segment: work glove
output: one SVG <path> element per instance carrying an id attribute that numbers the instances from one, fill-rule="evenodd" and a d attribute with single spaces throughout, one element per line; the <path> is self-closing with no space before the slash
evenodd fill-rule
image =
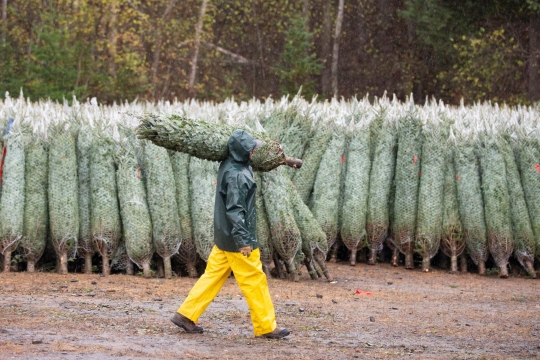
<path id="1" fill-rule="evenodd" d="M 246 246 L 238 249 L 241 254 L 249 258 L 252 251 L 252 246 Z"/>

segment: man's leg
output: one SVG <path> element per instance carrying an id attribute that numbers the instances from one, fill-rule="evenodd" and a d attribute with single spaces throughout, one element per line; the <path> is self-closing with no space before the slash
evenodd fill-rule
<path id="1" fill-rule="evenodd" d="M 228 262 L 225 252 L 214 246 L 208 259 L 207 266 L 204 273 L 199 279 L 190 291 L 187 297 L 177 312 L 196 323 L 200 315 L 204 312 L 220 290 L 231 272 L 231 268 Z"/>
<path id="2" fill-rule="evenodd" d="M 260 260 L 260 252 L 258 248 L 251 253 L 249 258 L 239 253 L 225 252 L 231 266 L 232 270 L 241 290 L 246 298 L 249 307 L 254 330 L 255 336 L 259 336 L 270 333 L 275 330 L 277 326 L 273 304 L 270 295 L 265 274 L 262 269 L 262 264 Z"/>

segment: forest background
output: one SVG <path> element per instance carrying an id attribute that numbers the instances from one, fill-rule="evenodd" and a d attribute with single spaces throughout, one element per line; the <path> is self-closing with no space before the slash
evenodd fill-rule
<path id="1" fill-rule="evenodd" d="M 487 99 L 512 104 L 530 104 L 540 99 L 539 55 L 540 51 L 540 1 L 531 0 L 190 0 L 2 0 L 0 45 L 0 98 L 6 90 L 16 95 L 21 88 L 33 101 L 42 98 L 60 99 L 74 95 L 81 99 L 94 96 L 104 103 L 138 98 L 148 100 L 193 98 L 218 101 L 231 97 L 240 100 L 273 97 L 296 93 L 300 87 L 307 99 L 317 93 L 319 99 L 369 94 L 379 96 L 388 91 L 402 99 L 412 92 L 417 100 L 432 95 L 454 105 L 464 98 L 467 103 Z"/>

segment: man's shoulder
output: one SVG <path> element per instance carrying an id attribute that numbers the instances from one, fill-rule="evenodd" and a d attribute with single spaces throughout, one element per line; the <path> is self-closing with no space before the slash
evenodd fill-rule
<path id="1" fill-rule="evenodd" d="M 224 174 L 226 179 L 232 179 L 232 178 L 236 179 L 249 181 L 253 182 L 254 180 L 252 171 L 249 166 L 245 166 L 240 164 L 235 163 L 231 163 L 225 170 Z"/>

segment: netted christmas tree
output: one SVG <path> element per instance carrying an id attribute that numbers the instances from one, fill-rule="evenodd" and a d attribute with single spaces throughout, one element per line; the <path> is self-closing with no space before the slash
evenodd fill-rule
<path id="1" fill-rule="evenodd" d="M 34 272 L 36 263 L 42 256 L 46 245 L 48 230 L 48 199 L 47 195 L 48 179 L 48 160 L 47 145 L 44 139 L 40 135 L 32 137 L 26 146 L 25 167 L 25 191 L 24 220 L 23 237 L 20 243 L 20 248 L 27 262 L 27 272 Z"/>
<path id="2" fill-rule="evenodd" d="M 232 133 L 237 127 L 221 123 L 208 122 L 175 115 L 153 114 L 148 113 L 140 118 L 141 122 L 137 129 L 138 138 L 150 140 L 155 144 L 171 150 L 183 152 L 198 158 L 213 161 L 223 161 L 228 157 L 227 141 Z M 269 171 L 280 165 L 287 165 L 298 168 L 302 166 L 302 160 L 286 157 L 280 144 L 264 135 L 251 130 L 246 129 L 255 139 L 260 139 L 264 142 L 251 159 L 254 171 Z"/>
<path id="3" fill-rule="evenodd" d="M 508 278 L 508 260 L 514 249 L 510 204 L 510 198 L 508 189 L 506 169 L 504 160 L 499 151 L 495 137 L 495 134 L 489 133 L 484 135 L 483 146 L 479 148 L 482 174 L 482 186 L 486 224 L 488 243 L 488 248 L 496 263 L 499 268 L 499 276 L 502 278 Z"/>
<path id="4" fill-rule="evenodd" d="M 291 280 L 298 281 L 298 273 L 295 263 L 295 257 L 301 247 L 302 241 L 301 235 L 295 220 L 294 212 L 289 199 L 287 188 L 287 176 L 283 173 L 283 169 L 277 169 L 274 171 L 262 174 L 263 184 L 264 203 L 271 233 L 271 243 L 273 248 L 285 263 Z"/>
<path id="5" fill-rule="evenodd" d="M 116 181 L 116 170 L 114 158 L 115 147 L 112 139 L 105 133 L 96 131 L 93 135 L 90 162 L 90 193 L 91 215 L 91 228 L 94 247 L 102 257 L 102 275 L 109 275 L 110 271 L 110 261 L 115 254 L 121 235 L 121 228 L 120 215 L 118 203 L 118 193 Z"/>
<path id="6" fill-rule="evenodd" d="M 378 111 L 387 111 L 385 120 L 377 137 L 377 143 L 374 148 L 374 153 L 371 168 L 369 186 L 368 208 L 366 228 L 367 232 L 367 240 L 370 251 L 370 255 L 367 263 L 373 266 L 376 262 L 376 255 L 378 251 L 382 250 L 384 241 L 388 236 L 390 222 L 389 205 L 395 168 L 397 136 L 396 125 L 396 117 L 399 115 L 385 109 L 382 109 Z"/>
<path id="7" fill-rule="evenodd" d="M 149 142 L 145 142 L 144 147 L 144 172 L 146 180 L 147 198 L 152 222 L 153 232 L 153 240 L 156 251 L 163 260 L 166 279 L 172 277 L 171 257 L 177 253 L 182 241 L 181 229 L 178 214 L 178 208 L 175 195 L 175 183 L 173 171 L 169 155 L 166 149 L 155 145 Z"/>
<path id="8" fill-rule="evenodd" d="M 137 147 L 134 146 L 129 137 L 124 137 L 120 147 L 117 150 L 117 161 L 118 167 L 116 173 L 116 178 L 118 189 L 118 196 L 122 225 L 125 250 L 130 260 L 143 270 L 143 275 L 146 279 L 151 276 L 150 263 L 155 250 L 152 237 L 152 226 L 141 168 L 138 161 L 139 157 L 136 152 Z"/>
<path id="9" fill-rule="evenodd" d="M 345 145 L 345 137 L 343 133 L 343 128 L 337 128 L 321 160 L 314 185 L 311 210 L 326 235 L 329 249 L 336 243 L 339 232 L 339 210 L 341 195 L 341 187 Z"/>
<path id="10" fill-rule="evenodd" d="M 268 278 L 271 264 L 273 260 L 274 252 L 271 243 L 271 234 L 267 217 L 266 208 L 264 204 L 262 178 L 259 172 L 254 174 L 254 175 L 257 186 L 256 199 L 256 215 L 257 213 L 256 222 L 257 226 L 256 231 L 257 239 L 260 251 L 260 258 L 265 272 Z"/>
<path id="11" fill-rule="evenodd" d="M 349 130 L 350 139 L 345 160 L 346 173 L 344 178 L 343 199 L 341 210 L 341 223 L 340 234 L 343 242 L 350 252 L 350 264 L 355 265 L 357 252 L 361 246 L 361 242 L 365 240 L 366 235 L 367 203 L 369 192 L 369 181 L 371 164 L 370 157 L 370 133 L 368 127 L 369 122 L 364 118 L 360 118 L 357 123 L 351 122 Z"/>
<path id="12" fill-rule="evenodd" d="M 80 229 L 77 253 L 85 258 L 85 265 L 84 272 L 88 274 L 92 272 L 92 257 L 95 251 L 94 248 L 91 225 L 91 209 L 90 198 L 91 194 L 90 185 L 90 161 L 92 146 L 92 135 L 93 131 L 91 127 L 84 123 L 79 129 L 76 146 L 77 147 L 78 179 L 79 185 L 78 189 L 79 203 L 79 217 Z"/>
<path id="13" fill-rule="evenodd" d="M 2 187 L 2 193 L 0 201 L 0 250 L 4 257 L 4 272 L 9 272 L 11 265 L 11 257 L 12 253 L 17 247 L 23 235 L 23 227 L 25 196 L 25 155 L 24 138 L 20 128 L 20 124 L 16 124 L 4 139 L 6 146 L 6 153 L 3 166 Z"/>
<path id="14" fill-rule="evenodd" d="M 456 173 L 454 167 L 453 154 L 451 144 L 446 142 L 447 147 L 445 151 L 446 158 L 444 176 L 443 212 L 441 235 L 441 249 L 443 253 L 450 257 L 451 263 L 450 268 L 452 273 L 457 273 L 458 269 L 458 258 L 464 251 L 466 246 L 459 214 L 458 205 L 456 183 Z M 453 143 L 453 134 L 451 137 Z"/>
<path id="15" fill-rule="evenodd" d="M 305 257 L 304 262 L 312 279 L 314 279 L 324 274 L 328 281 L 334 281 L 327 267 L 325 262 L 328 249 L 328 244 L 326 239 L 326 235 L 306 204 L 305 204 L 296 190 L 292 182 L 288 182 L 288 194 L 290 203 L 292 207 L 296 223 L 300 232 L 302 241 L 301 250 Z M 318 271 L 318 266 L 322 270 Z"/>
<path id="16" fill-rule="evenodd" d="M 50 239 L 59 260 L 58 272 L 65 275 L 67 271 L 68 256 L 74 256 L 77 249 L 79 230 L 78 180 L 77 175 L 76 141 L 73 133 L 66 123 L 59 123 L 49 131 L 50 139 L 48 166 L 48 187 Z"/>
<path id="17" fill-rule="evenodd" d="M 191 211 L 194 237 L 197 253 L 206 262 L 214 245 L 214 212 L 218 164 L 213 162 L 192 157 L 189 166 L 191 198 Z"/>
<path id="18" fill-rule="evenodd" d="M 438 112 L 444 111 L 444 107 L 438 107 L 434 104 L 424 113 L 425 123 L 422 131 L 423 137 L 422 150 L 421 173 L 418 194 L 417 224 L 416 231 L 415 251 L 421 255 L 423 259 L 422 266 L 422 271 L 429 271 L 431 258 L 436 255 L 439 249 L 442 234 L 441 230 L 444 208 L 444 175 L 446 168 L 446 150 L 447 146 L 446 141 L 448 135 L 445 126 L 440 119 Z"/>
<path id="19" fill-rule="evenodd" d="M 510 206 L 514 243 L 514 255 L 532 278 L 536 278 L 536 273 L 534 267 L 534 258 L 536 242 L 532 228 L 518 168 L 512 148 L 506 140 L 501 138 L 498 143 L 498 147 L 501 155 L 503 157 L 506 168 L 506 176 L 510 201 Z M 508 141 L 515 141 L 515 139 L 509 138 Z"/>
<path id="20" fill-rule="evenodd" d="M 478 267 L 479 274 L 484 275 L 486 272 L 485 265 L 488 255 L 484 209 L 482 194 L 480 172 L 477 158 L 475 150 L 477 140 L 474 134 L 470 134 L 466 133 L 466 128 L 462 128 L 457 131 L 459 135 L 453 151 L 456 174 L 456 183 L 458 199 L 459 212 L 469 256 Z"/>
<path id="21" fill-rule="evenodd" d="M 405 269 L 411 269 L 414 267 L 413 258 L 413 253 L 415 237 L 417 208 L 418 202 L 418 192 L 420 177 L 420 170 L 422 146 L 421 127 L 420 119 L 415 109 L 410 102 L 408 114 L 399 121 L 398 138 L 398 146 L 396 158 L 395 179 L 395 186 L 394 207 L 392 231 L 393 231 L 395 244 L 401 253 L 405 254 Z"/>
<path id="22" fill-rule="evenodd" d="M 171 164 L 174 172 L 176 197 L 179 214 L 179 220 L 182 236 L 182 241 L 178 253 L 175 257 L 179 259 L 185 266 L 188 272 L 189 276 L 194 278 L 198 275 L 196 270 L 197 254 L 193 232 L 193 224 L 192 226 L 189 174 L 190 155 L 179 152 L 170 152 Z"/>

